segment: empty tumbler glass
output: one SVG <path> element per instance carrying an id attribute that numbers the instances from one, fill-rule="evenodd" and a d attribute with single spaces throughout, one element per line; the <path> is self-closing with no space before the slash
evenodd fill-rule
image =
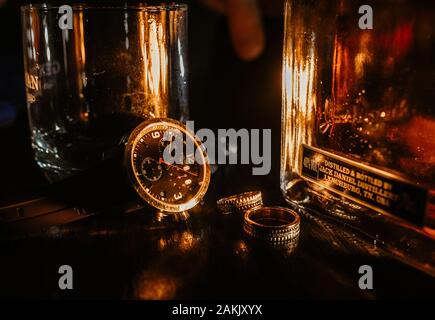
<path id="1" fill-rule="evenodd" d="M 22 8 L 23 45 L 28 112 L 35 159 L 50 181 L 58 181 L 91 167 L 112 155 L 123 136 L 144 120 L 151 117 L 169 117 L 184 121 L 188 116 L 187 83 L 187 5 L 168 5 L 154 6 L 140 5 L 116 7 L 77 5 L 57 7 L 46 5 L 29 5 Z"/>

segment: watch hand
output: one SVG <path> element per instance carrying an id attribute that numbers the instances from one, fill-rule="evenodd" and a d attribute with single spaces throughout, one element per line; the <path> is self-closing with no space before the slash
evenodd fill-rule
<path id="1" fill-rule="evenodd" d="M 180 170 L 184 172 L 193 176 L 198 177 L 198 174 L 196 174 L 192 172 L 185 170 L 182 168 L 178 166 L 182 166 L 180 165 L 174 165 L 164 161 L 161 157 L 159 160 L 159 164 L 164 164 L 170 167 L 172 167 L 178 170 Z"/>

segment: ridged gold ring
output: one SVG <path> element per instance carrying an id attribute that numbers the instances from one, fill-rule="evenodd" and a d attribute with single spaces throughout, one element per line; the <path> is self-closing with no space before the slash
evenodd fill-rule
<path id="1" fill-rule="evenodd" d="M 243 212 L 250 209 L 255 208 L 261 207 L 263 205 L 262 194 L 260 191 L 251 191 L 223 198 L 217 201 L 217 205 L 220 210 L 223 214 L 228 214 L 235 211 Z"/>
<path id="2" fill-rule="evenodd" d="M 287 208 L 279 207 L 261 207 L 259 208 L 254 208 L 247 211 L 244 216 L 244 223 L 243 228 L 245 233 L 249 236 L 258 240 L 264 241 L 270 244 L 277 245 L 291 243 L 298 239 L 300 230 L 300 217 L 295 211 Z"/>

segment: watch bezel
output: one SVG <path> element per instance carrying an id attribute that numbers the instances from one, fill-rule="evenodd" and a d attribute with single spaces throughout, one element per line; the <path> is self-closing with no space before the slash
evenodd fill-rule
<path id="1" fill-rule="evenodd" d="M 145 121 L 133 130 L 129 137 L 125 150 L 124 161 L 124 165 L 127 170 L 128 177 L 134 189 L 140 198 L 155 208 L 162 211 L 167 212 L 174 213 L 186 211 L 197 205 L 203 198 L 207 192 L 211 176 L 210 166 L 207 153 L 203 144 L 194 134 L 195 133 L 189 131 L 184 124 L 176 120 L 168 118 L 154 118 Z M 154 197 L 152 195 L 145 191 L 135 173 L 132 152 L 140 139 L 147 133 L 153 130 L 157 126 L 166 126 L 169 128 L 177 129 L 194 141 L 195 147 L 201 150 L 203 171 L 202 182 L 200 188 L 193 197 L 184 203 L 178 204 L 170 204 Z"/>

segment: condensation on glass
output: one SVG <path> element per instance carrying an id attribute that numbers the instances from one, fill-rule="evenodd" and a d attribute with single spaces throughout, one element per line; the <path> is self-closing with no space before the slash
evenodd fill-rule
<path id="1" fill-rule="evenodd" d="M 26 90 L 29 120 L 35 159 L 50 181 L 58 181 L 95 165 L 112 155 L 122 137 L 142 121 L 151 117 L 169 117 L 185 121 L 188 116 L 187 67 L 187 5 L 152 6 L 96 7 L 81 5 L 72 6 L 72 29 L 60 28 L 59 21 L 65 12 L 59 13 L 59 8 L 45 5 L 29 5 L 21 8 Z"/>
<path id="2" fill-rule="evenodd" d="M 419 0 L 375 0 L 369 1 L 333 0 L 304 1 L 287 0 L 285 6 L 285 29 L 283 59 L 283 101 L 282 110 L 281 189 L 289 204 L 351 226 L 365 234 L 401 259 L 435 275 L 434 239 L 435 215 L 435 42 L 435 2 Z M 361 29 L 359 21 L 366 11 L 359 12 L 362 5 L 369 5 L 373 11 L 373 29 Z"/>

